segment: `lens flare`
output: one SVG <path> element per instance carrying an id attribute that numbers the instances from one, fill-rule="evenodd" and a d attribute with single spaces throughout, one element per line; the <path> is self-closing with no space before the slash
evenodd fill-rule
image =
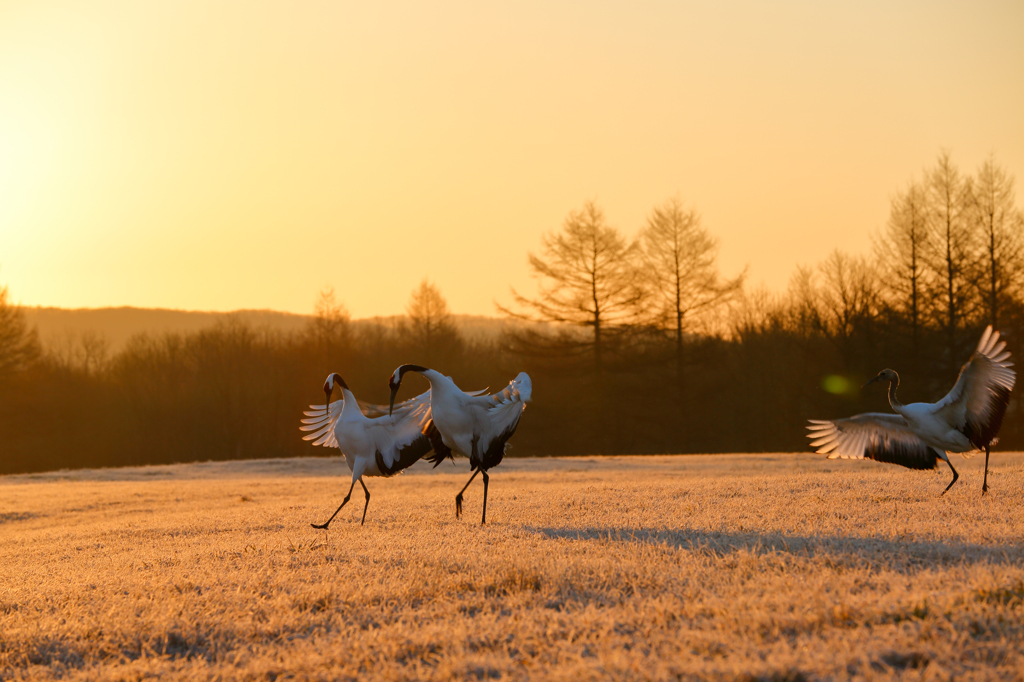
<path id="1" fill-rule="evenodd" d="M 838 395 L 850 394 L 852 385 L 850 381 L 844 377 L 839 375 L 829 375 L 823 378 L 821 385 L 823 389 L 830 393 Z"/>

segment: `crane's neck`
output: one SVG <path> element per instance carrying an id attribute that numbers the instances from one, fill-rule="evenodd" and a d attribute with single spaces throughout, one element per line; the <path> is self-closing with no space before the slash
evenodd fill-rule
<path id="1" fill-rule="evenodd" d="M 405 373 L 410 372 L 418 372 L 430 382 L 432 389 L 447 383 L 451 383 L 450 379 L 439 372 L 435 370 L 416 365 L 403 365 L 396 370 L 392 380 L 392 384 L 400 384 Z"/>
<path id="2" fill-rule="evenodd" d="M 346 386 L 341 388 L 339 398 L 342 403 L 340 417 L 343 418 L 350 416 L 351 408 L 354 404 L 358 409 L 358 404 L 354 396 Z M 327 414 L 330 415 L 332 405 L 339 400 L 331 401 L 333 391 L 327 394 Z"/>
<path id="3" fill-rule="evenodd" d="M 896 393 L 899 384 L 898 379 L 894 380 L 891 380 L 889 384 L 888 395 L 890 405 L 894 411 L 901 412 L 903 405 L 898 399 Z"/>
<path id="4" fill-rule="evenodd" d="M 435 370 L 431 369 L 426 369 L 419 372 L 430 381 L 432 389 L 436 385 L 444 384 L 451 382 L 448 378 Z"/>
<path id="5" fill-rule="evenodd" d="M 460 400 L 463 395 L 462 391 L 458 388 L 450 378 L 435 370 L 428 369 L 420 372 L 424 376 L 429 380 L 431 387 L 431 404 L 436 405 L 438 401 Z"/>
<path id="6" fill-rule="evenodd" d="M 346 386 L 341 392 L 341 396 L 343 400 L 342 413 L 342 417 L 349 418 L 355 413 L 362 415 L 362 413 L 358 406 L 358 402 L 355 397 L 349 389 Z"/>

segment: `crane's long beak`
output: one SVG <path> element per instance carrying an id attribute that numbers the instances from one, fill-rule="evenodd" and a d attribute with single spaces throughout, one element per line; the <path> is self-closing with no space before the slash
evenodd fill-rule
<path id="1" fill-rule="evenodd" d="M 392 416 L 395 399 L 398 390 L 398 386 L 396 386 L 391 389 L 389 409 L 389 416 Z"/>
<path id="2" fill-rule="evenodd" d="M 883 379 L 883 375 L 879 374 L 865 383 L 864 385 L 863 383 L 862 389 L 868 386 L 869 385 L 874 383 Z"/>
<path id="3" fill-rule="evenodd" d="M 329 419 L 330 413 L 330 402 L 332 391 L 331 389 L 325 387 L 326 401 L 325 410 L 326 408 L 326 415 Z"/>

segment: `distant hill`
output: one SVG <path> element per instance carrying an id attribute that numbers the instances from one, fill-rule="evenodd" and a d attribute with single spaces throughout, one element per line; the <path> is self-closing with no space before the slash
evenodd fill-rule
<path id="1" fill-rule="evenodd" d="M 47 307 L 23 307 L 28 324 L 36 328 L 43 344 L 48 347 L 87 333 L 95 333 L 106 339 L 112 352 L 117 352 L 129 338 L 138 334 L 192 333 L 228 320 L 238 320 L 256 328 L 267 328 L 288 332 L 298 332 L 310 321 L 310 316 L 269 310 L 242 310 L 230 312 L 209 312 L 125 307 L 86 309 L 67 309 Z M 495 337 L 508 322 L 502 319 L 483 316 L 454 315 L 453 320 L 464 336 L 470 339 L 486 339 Z M 396 325 L 402 316 L 366 318 L 352 321 L 355 327 L 368 324 Z"/>

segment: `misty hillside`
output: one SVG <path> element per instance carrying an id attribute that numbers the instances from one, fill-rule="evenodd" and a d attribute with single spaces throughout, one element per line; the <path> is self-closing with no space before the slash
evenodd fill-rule
<path id="1" fill-rule="evenodd" d="M 131 336 L 143 333 L 157 335 L 168 333 L 188 333 L 211 327 L 228 320 L 237 320 L 255 328 L 268 328 L 285 332 L 300 331 L 308 322 L 311 316 L 268 310 L 242 310 L 230 312 L 209 312 L 125 307 L 86 309 L 67 309 L 48 307 L 23 307 L 29 326 L 35 327 L 44 346 L 51 347 L 88 333 L 98 334 L 109 342 L 111 351 L 117 352 Z M 495 337 L 507 322 L 503 319 L 469 315 L 452 315 L 453 321 L 467 339 L 487 339 Z M 354 328 L 375 323 L 390 326 L 397 324 L 401 316 L 366 318 L 352 321 Z"/>

